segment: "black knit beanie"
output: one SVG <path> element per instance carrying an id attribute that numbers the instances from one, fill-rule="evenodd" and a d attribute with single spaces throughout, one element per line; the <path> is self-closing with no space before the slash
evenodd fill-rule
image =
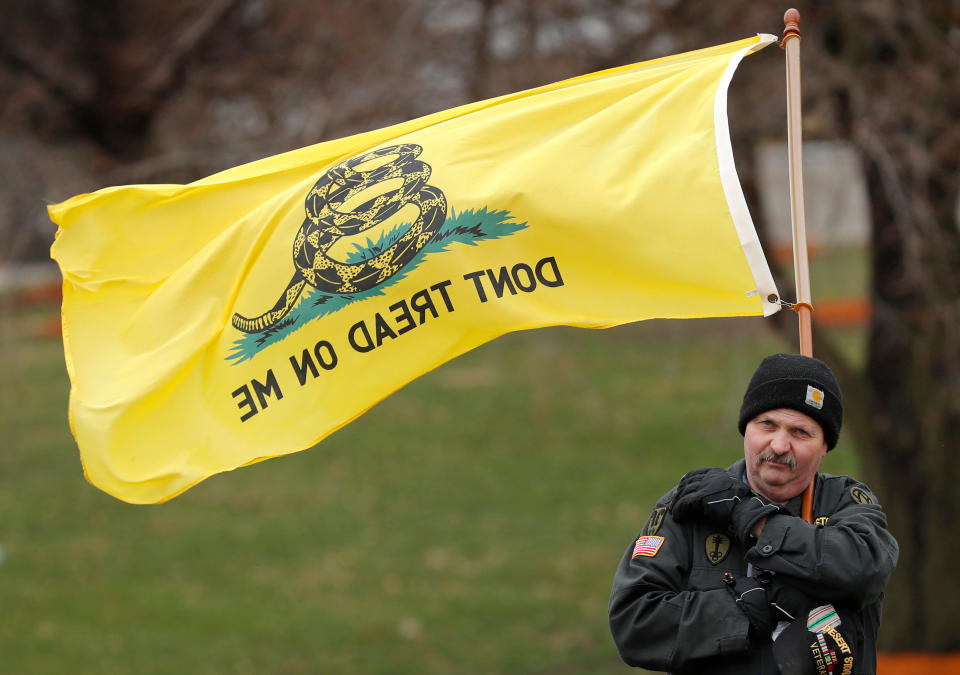
<path id="1" fill-rule="evenodd" d="M 738 426 L 740 433 L 744 434 L 748 422 L 765 411 L 781 408 L 793 409 L 803 413 L 817 421 L 823 429 L 828 451 L 835 447 L 842 424 L 843 409 L 841 392 L 837 381 L 829 367 L 820 360 L 802 355 L 781 353 L 765 357 L 751 379 L 743 399 Z"/>

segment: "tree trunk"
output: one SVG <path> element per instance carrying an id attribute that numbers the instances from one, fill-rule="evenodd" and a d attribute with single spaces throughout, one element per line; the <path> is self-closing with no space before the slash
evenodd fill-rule
<path id="1" fill-rule="evenodd" d="M 866 173 L 873 220 L 872 262 L 873 316 L 870 329 L 866 375 L 868 396 L 866 424 L 858 425 L 865 437 L 861 443 L 867 480 L 882 497 L 892 530 L 900 544 L 900 560 L 885 602 L 881 645 L 890 650 L 960 650 L 960 635 L 953 617 L 960 602 L 960 579 L 955 570 L 960 558 L 957 524 L 960 520 L 956 443 L 960 436 L 960 284 L 957 279 L 957 231 L 950 212 L 935 214 L 944 220 L 916 227 L 923 218 L 916 203 L 907 203 L 916 221 L 907 228 L 889 180 L 885 180 L 884 168 L 876 162 L 868 162 Z M 917 199 L 916 192 L 903 191 L 902 197 Z"/>

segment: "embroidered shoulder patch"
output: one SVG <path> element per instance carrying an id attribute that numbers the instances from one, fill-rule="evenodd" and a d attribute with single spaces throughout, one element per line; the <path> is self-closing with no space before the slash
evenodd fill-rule
<path id="1" fill-rule="evenodd" d="M 646 526 L 644 533 L 648 535 L 656 534 L 662 524 L 664 516 L 666 511 L 666 507 L 656 507 L 654 510 Z"/>
<path id="2" fill-rule="evenodd" d="M 640 556 L 651 557 L 655 556 L 666 539 L 661 536 L 655 536 L 649 535 L 638 538 L 633 551 L 632 558 Z"/>
<path id="3" fill-rule="evenodd" d="M 853 501 L 859 504 L 866 504 L 871 505 L 877 503 L 875 498 L 868 489 L 861 485 L 855 485 L 850 489 L 850 494 Z"/>

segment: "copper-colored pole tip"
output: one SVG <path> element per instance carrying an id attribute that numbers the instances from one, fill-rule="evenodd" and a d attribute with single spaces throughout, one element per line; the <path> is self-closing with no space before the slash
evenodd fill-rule
<path id="1" fill-rule="evenodd" d="M 800 37 L 800 25 L 801 19 L 799 11 L 794 8 L 789 8 L 784 15 L 784 26 L 783 39 L 784 41 L 790 37 Z"/>

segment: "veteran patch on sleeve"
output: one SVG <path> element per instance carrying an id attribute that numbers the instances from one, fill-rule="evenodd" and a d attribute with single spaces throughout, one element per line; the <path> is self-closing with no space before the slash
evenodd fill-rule
<path id="1" fill-rule="evenodd" d="M 649 535 L 647 536 L 642 536 L 637 539 L 636 544 L 633 551 L 632 558 L 640 556 L 649 557 L 654 557 L 657 553 L 665 540 L 663 536 L 655 536 Z"/>

